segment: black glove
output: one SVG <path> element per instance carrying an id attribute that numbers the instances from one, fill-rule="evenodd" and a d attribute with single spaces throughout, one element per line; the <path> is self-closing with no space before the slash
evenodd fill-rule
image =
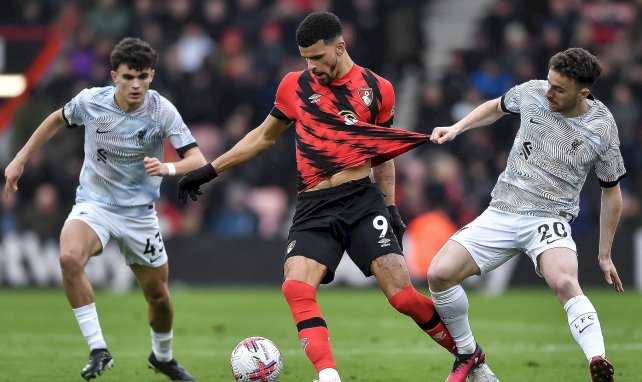
<path id="1" fill-rule="evenodd" d="M 403 238 L 406 228 L 406 226 L 402 220 L 398 210 L 395 205 L 390 205 L 386 207 L 391 215 L 392 227 L 394 233 L 402 250 L 404 249 L 402 244 Z"/>
<path id="2" fill-rule="evenodd" d="M 184 205 L 187 201 L 187 195 L 195 202 L 197 199 L 197 195 L 201 195 L 200 186 L 216 178 L 218 175 L 213 166 L 209 163 L 199 168 L 188 172 L 180 179 L 178 186 L 178 197 Z"/>

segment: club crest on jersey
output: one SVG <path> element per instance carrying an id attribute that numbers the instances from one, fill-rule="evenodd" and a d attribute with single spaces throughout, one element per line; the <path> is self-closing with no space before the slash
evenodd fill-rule
<path id="1" fill-rule="evenodd" d="M 136 142 L 138 146 L 144 146 L 144 139 L 147 132 L 147 130 L 145 129 L 143 129 L 136 134 Z"/>
<path id="2" fill-rule="evenodd" d="M 345 125 L 353 125 L 359 122 L 354 112 L 347 110 L 343 110 L 338 113 L 344 120 Z"/>
<path id="3" fill-rule="evenodd" d="M 364 104 L 368 107 L 371 105 L 372 101 L 372 88 L 359 88 L 357 91 L 360 99 L 361 99 Z"/>

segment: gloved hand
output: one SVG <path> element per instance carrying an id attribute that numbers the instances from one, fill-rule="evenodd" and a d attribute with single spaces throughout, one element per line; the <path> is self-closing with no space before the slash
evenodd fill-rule
<path id="1" fill-rule="evenodd" d="M 184 205 L 187 201 L 187 196 L 195 202 L 197 199 L 197 195 L 201 195 L 200 186 L 216 178 L 218 175 L 213 166 L 209 163 L 194 170 L 187 172 L 180 180 L 178 184 L 178 197 Z"/>
<path id="2" fill-rule="evenodd" d="M 402 250 L 403 250 L 403 243 L 402 245 L 403 238 L 406 228 L 406 226 L 402 220 L 398 210 L 395 205 L 388 205 L 387 208 L 392 218 L 392 228 L 395 235 Z"/>

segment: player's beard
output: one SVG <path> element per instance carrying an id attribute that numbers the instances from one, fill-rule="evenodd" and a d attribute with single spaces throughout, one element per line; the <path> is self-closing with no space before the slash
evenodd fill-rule
<path id="1" fill-rule="evenodd" d="M 322 85 L 327 86 L 335 80 L 336 76 L 336 72 L 338 64 L 338 57 L 335 57 L 335 63 L 332 64 L 329 68 L 328 72 L 326 73 L 320 73 L 326 75 L 322 77 L 317 77 L 318 80 Z M 335 73 L 334 75 L 331 73 Z"/>

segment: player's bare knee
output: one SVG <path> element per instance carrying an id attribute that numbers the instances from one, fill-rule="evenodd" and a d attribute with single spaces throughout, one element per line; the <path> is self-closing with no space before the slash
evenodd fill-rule
<path id="1" fill-rule="evenodd" d="M 156 310 L 162 309 L 163 310 L 171 310 L 171 299 L 169 294 L 165 293 L 159 293 L 155 294 L 146 296 L 149 305 L 151 306 Z"/>
<path id="2" fill-rule="evenodd" d="M 455 279 L 450 272 L 446 269 L 442 267 L 437 264 L 432 264 L 428 270 L 427 275 L 427 279 L 431 290 L 436 291 L 442 291 L 447 289 L 456 284 L 458 280 Z"/>
<path id="3" fill-rule="evenodd" d="M 552 289 L 555 294 L 561 298 L 569 298 L 581 293 L 581 288 L 580 290 L 579 284 L 576 278 L 570 275 L 564 275 L 559 276 L 550 284 Z"/>
<path id="4" fill-rule="evenodd" d="M 73 275 L 78 274 L 83 272 L 84 266 L 81 255 L 73 251 L 67 250 L 62 250 L 60 254 L 59 262 L 60 262 L 61 269 L 64 275 Z"/>

